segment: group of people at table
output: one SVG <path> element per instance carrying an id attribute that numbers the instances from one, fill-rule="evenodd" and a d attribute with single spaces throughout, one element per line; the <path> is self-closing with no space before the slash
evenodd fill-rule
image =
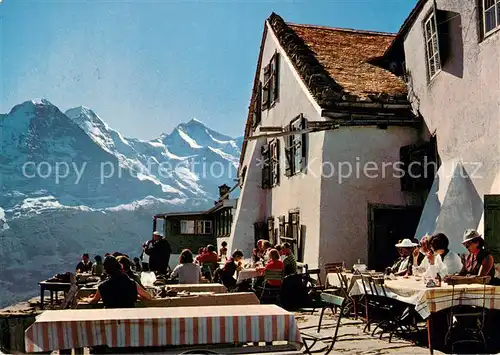
<path id="1" fill-rule="evenodd" d="M 101 281 L 98 285 L 96 293 L 87 299 L 91 305 L 102 301 L 106 308 L 133 308 L 138 298 L 149 300 L 153 298 L 142 284 L 140 274 L 142 267 L 138 257 L 133 261 L 126 255 L 118 253 L 106 254 L 104 260 L 98 254 L 95 258 L 95 263 L 90 262 L 88 254 L 84 254 L 76 269 L 76 273 L 86 273 L 100 277 Z M 211 279 L 222 284 L 231 291 L 236 288 L 237 282 L 235 277 L 236 273 L 244 268 L 243 262 L 244 254 L 239 250 L 235 250 L 227 259 L 227 243 L 223 242 L 218 254 L 213 244 L 199 250 L 196 259 L 190 249 L 184 249 L 180 254 L 178 264 L 169 275 L 170 280 L 177 280 L 179 284 L 198 284 L 206 279 Z M 253 253 L 253 263 L 260 275 L 263 275 L 258 279 L 262 282 L 265 269 L 282 270 L 284 276 L 297 273 L 297 264 L 290 245 L 286 243 L 272 247 L 268 241 L 260 240 Z M 208 263 L 220 265 L 207 276 L 203 271 L 203 265 Z M 268 280 L 269 287 L 280 287 L 281 280 Z M 155 233 L 156 240 L 159 234 Z"/>
<path id="2" fill-rule="evenodd" d="M 469 229 L 464 232 L 462 245 L 469 253 L 463 258 L 453 251 L 449 250 L 449 239 L 444 233 L 437 233 L 431 236 L 426 234 L 419 242 L 408 239 L 404 239 L 395 245 L 399 253 L 399 257 L 387 271 L 397 276 L 408 276 L 413 274 L 414 266 L 420 267 L 426 272 L 430 270 L 444 280 L 451 275 L 470 276 L 491 276 L 490 284 L 499 284 L 499 280 L 495 278 L 495 270 L 494 259 L 490 251 L 485 248 L 485 243 L 483 237 L 475 230 Z"/>

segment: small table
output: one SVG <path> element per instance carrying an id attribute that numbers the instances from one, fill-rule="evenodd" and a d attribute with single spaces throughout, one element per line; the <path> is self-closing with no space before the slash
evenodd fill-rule
<path id="1" fill-rule="evenodd" d="M 56 302 L 58 299 L 58 292 L 64 292 L 65 294 L 69 291 L 71 287 L 71 283 L 55 282 L 50 282 L 46 280 L 44 281 L 39 282 L 40 288 L 40 294 L 41 298 L 40 301 L 41 305 L 41 309 L 44 309 L 44 297 L 45 291 L 50 291 L 50 303 L 52 304 L 54 300 L 54 293 L 55 291 L 55 296 Z"/>

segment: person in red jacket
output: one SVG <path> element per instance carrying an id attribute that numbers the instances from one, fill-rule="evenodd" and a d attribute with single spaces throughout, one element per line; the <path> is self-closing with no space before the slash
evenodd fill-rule
<path id="1" fill-rule="evenodd" d="M 206 249 L 208 250 L 202 254 L 199 258 L 198 260 L 200 264 L 207 263 L 216 263 L 220 260 L 216 251 L 216 247 L 212 245 L 208 245 Z"/>
<path id="2" fill-rule="evenodd" d="M 276 249 L 272 249 L 268 252 L 269 258 L 269 260 L 264 268 L 260 268 L 258 269 L 263 275 L 265 272 L 265 270 L 279 270 L 283 271 L 284 269 L 284 263 L 280 260 L 280 256 L 278 251 Z M 281 280 L 271 280 L 267 282 L 269 285 L 279 287 L 281 284 Z"/>

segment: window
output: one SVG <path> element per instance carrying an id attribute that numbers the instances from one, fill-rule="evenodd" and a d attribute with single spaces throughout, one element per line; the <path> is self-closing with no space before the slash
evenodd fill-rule
<path id="1" fill-rule="evenodd" d="M 433 11 L 424 22 L 424 31 L 426 46 L 426 50 L 428 70 L 429 75 L 430 79 L 434 78 L 441 69 L 441 63 L 439 47 L 438 33 L 437 28 L 436 15 L 434 11 Z"/>
<path id="2" fill-rule="evenodd" d="M 190 220 L 181 220 L 181 234 L 194 234 L 194 221 Z"/>
<path id="3" fill-rule="evenodd" d="M 285 173 L 286 176 L 293 176 L 300 172 L 305 172 L 306 164 L 306 133 L 299 133 L 286 136 L 285 139 L 286 144 L 285 147 L 286 164 Z M 305 119 L 302 114 L 291 122 L 289 127 L 287 127 L 286 131 L 298 132 L 306 129 L 307 124 Z"/>
<path id="4" fill-rule="evenodd" d="M 255 100 L 253 104 L 253 127 L 254 129 L 259 125 L 261 121 L 262 111 L 262 84 L 263 83 L 259 82 L 257 92 L 255 96 Z"/>
<path id="5" fill-rule="evenodd" d="M 498 28 L 500 28 L 500 0 L 482 0 L 484 30 L 484 34 L 487 35 Z"/>
<path id="6" fill-rule="evenodd" d="M 429 140 L 431 141 L 418 145 L 411 145 L 400 147 L 400 162 L 402 163 L 401 180 L 401 190 L 413 192 L 418 191 L 424 191 L 431 188 L 440 165 L 440 160 L 437 148 L 437 141 L 435 135 Z"/>
<path id="7" fill-rule="evenodd" d="M 202 220 L 204 221 L 198 221 L 197 235 L 198 234 L 211 234 L 212 232 L 212 221 Z"/>
<path id="8" fill-rule="evenodd" d="M 279 84 L 278 80 L 279 76 L 279 54 L 275 53 L 270 62 L 264 69 L 264 82 L 262 90 L 262 109 L 265 110 L 271 108 L 275 104 L 278 99 L 279 89 Z"/>

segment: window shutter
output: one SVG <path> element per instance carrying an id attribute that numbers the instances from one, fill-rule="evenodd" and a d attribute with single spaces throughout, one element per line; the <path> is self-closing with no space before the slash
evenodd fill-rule
<path id="1" fill-rule="evenodd" d="M 275 160 L 274 165 L 275 163 L 274 174 L 275 175 L 274 177 L 275 185 L 279 185 L 280 181 L 280 152 L 281 154 L 280 147 L 280 140 L 278 139 L 276 139 L 275 146 L 275 153 L 274 158 Z"/>
<path id="2" fill-rule="evenodd" d="M 307 141 L 306 143 L 307 137 L 307 133 L 302 133 L 304 134 L 301 134 L 300 146 L 301 152 L 301 164 L 300 168 L 302 172 L 306 172 L 307 162 L 307 158 L 306 160 L 307 152 L 306 148 L 307 146 Z M 307 128 L 307 123 L 306 119 L 302 116 L 301 115 L 300 125 L 300 129 L 302 130 Z"/>
<path id="3" fill-rule="evenodd" d="M 289 177 L 292 176 L 292 167 L 293 151 L 291 148 L 291 141 L 293 136 L 289 135 L 285 135 L 287 136 L 284 136 L 285 147 L 284 152 L 285 150 L 285 176 Z M 287 126 L 285 128 L 285 132 L 290 132 L 290 128 L 291 127 Z"/>
<path id="4" fill-rule="evenodd" d="M 273 91 L 274 89 L 273 96 L 273 101 L 277 101 L 279 96 L 279 70 L 280 58 L 279 53 L 276 53 L 274 57 L 273 74 Z"/>
<path id="5" fill-rule="evenodd" d="M 270 186 L 270 172 L 271 168 L 270 161 L 270 156 L 269 147 L 266 143 L 265 145 L 263 145 L 261 149 L 262 167 L 262 188 L 267 190 Z"/>
<path id="6" fill-rule="evenodd" d="M 281 216 L 278 218 L 279 222 L 279 237 L 281 238 L 286 236 L 285 225 L 285 217 L 283 216 Z"/>
<path id="7" fill-rule="evenodd" d="M 253 128 L 255 128 L 259 125 L 261 121 L 262 105 L 262 82 L 259 82 L 259 84 L 257 90 L 254 103 L 253 104 Z"/>
<path id="8" fill-rule="evenodd" d="M 404 146 L 400 148 L 400 160 L 402 163 L 403 176 L 401 178 L 401 190 L 404 191 L 412 191 L 412 180 L 409 174 L 410 154 L 411 148 L 412 150 L 412 145 L 407 145 L 409 146 Z"/>
<path id="9" fill-rule="evenodd" d="M 269 81 L 271 67 L 268 64 L 264 69 L 264 83 L 262 93 L 262 109 L 264 110 L 268 109 L 270 105 L 269 98 L 269 88 L 270 83 Z"/>
<path id="10" fill-rule="evenodd" d="M 441 66 L 443 66 L 448 60 L 450 56 L 451 50 L 451 39 L 450 37 L 452 26 L 454 20 L 451 15 L 450 17 L 448 12 L 443 10 L 439 10 L 435 8 L 435 16 L 437 25 L 438 45 L 440 54 Z"/>
<path id="11" fill-rule="evenodd" d="M 271 243 L 274 246 L 276 243 L 274 239 L 274 219 L 273 217 L 269 217 L 268 220 L 268 239 Z"/>

